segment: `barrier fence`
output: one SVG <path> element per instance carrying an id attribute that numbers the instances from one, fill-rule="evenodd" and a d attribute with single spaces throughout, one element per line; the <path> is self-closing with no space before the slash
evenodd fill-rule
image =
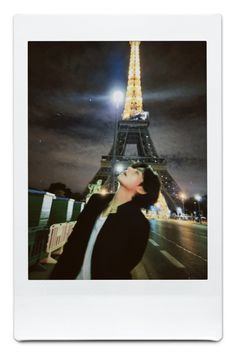
<path id="1" fill-rule="evenodd" d="M 68 222 L 70 223 L 65 223 L 55 224 L 51 225 L 50 228 L 46 250 L 47 256 L 39 261 L 41 262 L 39 263 L 46 264 L 54 264 L 58 262 L 52 257 L 52 254 L 57 255 L 61 255 L 63 251 L 63 248 L 70 234 L 71 233 L 76 222 Z"/>
<path id="2" fill-rule="evenodd" d="M 47 256 L 46 248 L 47 246 L 48 236 L 49 232 L 49 228 L 33 227 L 29 229 L 28 238 L 28 256 L 29 260 L 28 262 L 30 267 L 38 263 L 42 259 Z"/>
<path id="3" fill-rule="evenodd" d="M 53 255 L 58 255 L 62 254 L 64 245 L 72 231 L 77 219 L 85 204 L 84 202 L 75 201 L 74 199 L 62 197 L 57 197 L 53 194 L 48 192 L 29 189 L 28 198 L 28 265 L 31 267 L 39 263 L 45 264 L 53 264 L 57 262 L 53 257 Z"/>

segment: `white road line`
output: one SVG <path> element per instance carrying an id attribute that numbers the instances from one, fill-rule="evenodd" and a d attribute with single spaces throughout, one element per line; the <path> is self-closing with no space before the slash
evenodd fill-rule
<path id="1" fill-rule="evenodd" d="M 207 262 L 207 259 L 206 259 L 199 255 L 183 247 L 171 240 L 163 236 L 157 232 L 158 236 L 168 241 L 173 244 L 177 247 L 194 256 L 197 257 L 205 262 Z"/>
<path id="2" fill-rule="evenodd" d="M 154 246 L 159 247 L 159 244 L 154 241 L 153 239 L 149 238 L 149 242 L 153 244 Z"/>
<path id="3" fill-rule="evenodd" d="M 166 251 L 164 250 L 160 250 L 160 251 L 172 264 L 178 268 L 185 268 L 185 266 L 181 263 L 174 257 Z"/>

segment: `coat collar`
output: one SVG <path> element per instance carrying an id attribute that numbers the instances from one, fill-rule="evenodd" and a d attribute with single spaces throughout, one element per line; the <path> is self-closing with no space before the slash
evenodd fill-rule
<path id="1" fill-rule="evenodd" d="M 102 207 L 105 208 L 109 203 L 112 199 L 114 197 L 115 193 L 109 193 L 103 196 L 101 194 Z M 119 211 L 127 208 L 127 207 L 129 208 L 131 206 L 136 206 L 138 209 L 138 205 L 137 207 L 132 200 L 129 201 L 122 204 L 117 207 L 117 211 Z"/>

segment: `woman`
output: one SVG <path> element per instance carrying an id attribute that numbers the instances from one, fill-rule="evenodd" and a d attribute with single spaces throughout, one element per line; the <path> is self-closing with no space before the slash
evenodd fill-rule
<path id="1" fill-rule="evenodd" d="M 148 164 L 136 163 L 129 167 L 117 177 L 119 182 L 117 193 L 104 195 L 96 193 L 91 196 L 88 203 L 80 214 L 74 228 L 65 245 L 63 253 L 60 257 L 51 274 L 49 279 L 132 279 L 131 271 L 141 260 L 147 244 L 150 228 L 149 223 L 142 212 L 140 208 L 146 208 L 155 203 L 158 198 L 160 187 L 160 181 L 157 175 Z"/>

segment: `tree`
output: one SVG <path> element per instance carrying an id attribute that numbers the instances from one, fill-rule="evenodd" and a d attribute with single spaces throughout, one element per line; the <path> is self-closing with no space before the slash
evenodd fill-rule
<path id="1" fill-rule="evenodd" d="M 66 185 L 60 182 L 55 182 L 57 183 L 53 183 L 49 186 L 48 191 L 49 192 L 54 194 L 58 196 L 65 196 L 66 190 Z"/>
<path id="2" fill-rule="evenodd" d="M 47 191 L 56 195 L 57 196 L 61 196 L 74 199 L 80 201 L 81 201 L 82 197 L 82 194 L 78 192 L 72 192 L 70 188 L 66 187 L 65 183 L 57 182 L 56 183 L 52 183 L 47 190 Z"/>

